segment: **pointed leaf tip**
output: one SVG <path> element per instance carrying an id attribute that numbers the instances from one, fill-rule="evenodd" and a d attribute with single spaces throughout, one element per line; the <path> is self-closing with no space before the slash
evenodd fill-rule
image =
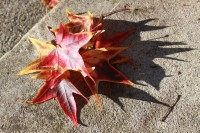
<path id="1" fill-rule="evenodd" d="M 26 104 L 33 104 L 33 102 L 31 101 L 25 101 Z"/>
<path id="2" fill-rule="evenodd" d="M 91 12 L 89 11 L 87 12 L 89 16 L 93 16 Z"/>
<path id="3" fill-rule="evenodd" d="M 68 10 L 70 9 L 66 9 L 66 13 L 67 15 L 72 13 Z"/>
<path id="4" fill-rule="evenodd" d="M 133 87 L 135 87 L 135 84 L 131 81 L 129 80 L 127 81 L 128 85 L 129 85 Z"/>

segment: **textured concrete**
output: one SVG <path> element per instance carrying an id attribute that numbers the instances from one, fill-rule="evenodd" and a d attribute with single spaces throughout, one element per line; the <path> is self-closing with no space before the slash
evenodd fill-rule
<path id="1" fill-rule="evenodd" d="M 0 63 L 1 86 L 0 91 L 0 120 L 1 118 L 0 129 L 1 132 L 39 132 L 43 133 L 47 132 L 88 133 L 130 133 L 134 132 L 139 133 L 147 133 L 151 132 L 166 133 L 200 133 L 200 83 L 200 55 L 199 50 L 200 46 L 199 39 L 200 31 L 199 29 L 200 23 L 198 19 L 200 14 L 200 2 L 196 0 L 185 1 L 181 0 L 162 1 L 160 0 L 144 0 L 141 4 L 141 0 L 133 0 L 122 1 L 117 8 L 122 7 L 126 4 L 140 9 L 133 12 L 119 13 L 111 16 L 105 20 L 105 24 L 109 32 L 108 33 L 126 30 L 135 27 L 141 28 L 138 32 L 127 40 L 125 44 L 130 44 L 134 45 L 128 50 L 125 53 L 135 61 L 134 65 L 125 64 L 117 67 L 134 82 L 137 82 L 145 85 L 138 85 L 134 88 L 122 85 L 110 84 L 102 84 L 99 93 L 103 108 L 100 112 L 95 102 L 94 98 L 90 97 L 90 105 L 86 105 L 79 100 L 78 105 L 79 109 L 78 113 L 79 117 L 79 123 L 83 123 L 79 127 L 75 127 L 70 120 L 66 118 L 56 101 L 52 100 L 39 105 L 27 105 L 22 102 L 32 98 L 42 83 L 31 79 L 30 76 L 17 77 L 13 75 L 18 72 L 28 63 L 38 56 L 35 49 L 27 39 L 27 35 L 45 41 L 50 41 L 52 38 L 46 27 L 49 26 L 58 26 L 59 21 L 66 22 L 65 13 L 66 6 L 73 12 L 80 13 L 89 10 L 97 15 L 102 11 L 107 13 L 114 7 L 117 2 L 113 1 L 92 0 L 90 1 L 73 1 L 68 4 L 64 2 L 54 9 L 39 23 L 31 29 L 13 49 L 1 58 Z M 160 121 L 169 108 L 164 103 L 172 104 L 178 95 L 183 95 L 168 117 L 165 122 Z"/>
<path id="2" fill-rule="evenodd" d="M 0 24 L 1 22 L 0 33 L 1 37 L 0 38 L 0 57 L 13 48 L 16 43 L 22 38 L 22 36 L 30 30 L 45 14 L 45 7 L 41 4 L 40 0 L 1 0 L 0 5 Z"/>

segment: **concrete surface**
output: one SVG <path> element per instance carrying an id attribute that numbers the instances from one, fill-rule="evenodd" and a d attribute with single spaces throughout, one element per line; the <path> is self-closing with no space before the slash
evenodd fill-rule
<path id="1" fill-rule="evenodd" d="M 84 12 L 89 10 L 97 15 L 102 11 L 107 13 L 116 5 L 117 1 L 112 0 L 106 1 L 99 0 L 83 1 L 78 1 L 74 0 L 69 3 L 63 2 L 42 19 L 42 21 L 32 28 L 13 49 L 2 57 L 0 61 L 0 72 L 1 78 L 0 82 L 1 86 L 0 91 L 0 117 L 1 121 L 0 126 L 0 131 L 5 133 L 16 132 L 35 132 L 48 133 L 52 132 L 83 133 L 159 133 L 200 133 L 200 83 L 200 55 L 199 51 L 200 45 L 199 37 L 200 33 L 199 27 L 200 23 L 198 19 L 200 16 L 200 2 L 197 0 L 190 0 L 190 2 L 183 0 L 174 0 L 168 1 L 154 0 L 134 1 L 130 0 L 122 1 L 117 8 L 123 7 L 126 4 L 140 9 L 133 12 L 125 12 L 116 14 L 109 17 L 104 21 L 109 33 L 126 30 L 135 27 L 139 27 L 140 31 L 128 39 L 125 43 L 134 45 L 124 53 L 135 60 L 135 65 L 124 64 L 117 67 L 134 82 L 137 82 L 145 85 L 138 85 L 134 88 L 123 85 L 109 84 L 103 83 L 99 91 L 99 95 L 102 102 L 103 109 L 100 112 L 94 99 L 90 96 L 90 106 L 81 101 L 77 103 L 79 108 L 78 114 L 79 118 L 79 123 L 83 123 L 79 127 L 75 127 L 71 121 L 66 117 L 55 100 L 51 100 L 39 105 L 28 105 L 22 102 L 32 98 L 42 83 L 38 81 L 30 79 L 30 75 L 19 77 L 13 76 L 31 61 L 37 57 L 37 53 L 35 49 L 28 40 L 27 35 L 45 41 L 50 41 L 52 38 L 46 27 L 49 26 L 58 26 L 59 21 L 65 22 L 65 8 L 69 8 L 72 11 L 77 13 Z M 169 108 L 164 103 L 171 104 L 175 101 L 177 95 L 183 95 L 168 117 L 165 122 L 160 121 Z"/>
<path id="2" fill-rule="evenodd" d="M 25 33 L 26 33 L 42 18 L 45 14 L 45 7 L 41 4 L 40 0 L 1 0 L 0 5 L 0 21 L 1 25 L 0 30 L 1 37 L 0 38 L 0 57 L 13 48 L 16 43 L 18 43 Z"/>

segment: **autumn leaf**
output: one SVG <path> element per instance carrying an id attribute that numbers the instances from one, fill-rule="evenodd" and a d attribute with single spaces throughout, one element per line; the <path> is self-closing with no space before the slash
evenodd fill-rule
<path id="1" fill-rule="evenodd" d="M 95 43 L 93 47 L 97 49 L 97 48 L 112 47 L 116 47 L 121 45 L 128 37 L 137 32 L 137 29 L 134 28 L 134 29 L 129 30 L 125 32 L 119 32 L 108 37 L 103 34 L 105 33 L 100 34 L 97 36 L 94 37 L 96 38 Z M 111 64 L 114 64 L 127 62 L 131 62 L 131 60 L 127 57 L 125 55 L 119 54 L 114 58 L 112 59 Z M 103 28 L 103 26 L 101 26 L 97 29 L 100 30 L 104 29 Z M 100 18 L 98 23 L 101 23 L 102 22 L 102 18 Z"/>
<path id="2" fill-rule="evenodd" d="M 72 13 L 67 9 L 66 8 L 66 13 L 68 18 L 70 22 L 70 23 L 74 23 L 77 24 L 73 27 L 79 27 L 79 32 L 84 31 L 92 31 L 93 23 L 93 16 L 88 10 L 88 16 L 78 15 L 76 15 Z M 68 23 L 65 25 L 64 26 L 66 29 L 68 25 Z M 72 28 L 71 25 L 69 29 Z"/>
<path id="3" fill-rule="evenodd" d="M 133 29 L 125 32 L 121 32 L 114 34 L 111 36 L 107 37 L 103 34 L 100 34 L 98 38 L 97 39 L 95 46 L 95 48 L 109 47 L 112 46 L 118 46 L 123 42 L 131 35 L 137 31 L 136 29 Z"/>
<path id="4" fill-rule="evenodd" d="M 44 85 L 41 87 L 36 95 L 32 100 L 27 102 L 33 104 L 40 103 L 44 102 L 53 98 L 56 98 L 64 112 L 73 121 L 75 125 L 78 125 L 76 113 L 76 103 L 73 94 L 77 94 L 83 97 L 87 101 L 87 99 L 75 86 L 75 82 L 71 82 L 71 78 L 78 73 L 82 74 L 84 80 L 90 89 L 100 107 L 101 105 L 98 95 L 98 86 L 99 82 L 103 81 L 119 83 L 125 84 L 133 86 L 133 83 L 125 76 L 119 71 L 111 65 L 118 63 L 122 63 L 130 59 L 120 53 L 129 47 L 119 47 L 121 43 L 127 39 L 131 35 L 137 31 L 134 29 L 124 32 L 117 33 L 107 37 L 104 33 L 105 29 L 103 28 L 102 21 L 103 21 L 102 16 L 99 20 L 97 24 L 93 24 L 93 16 L 89 11 L 87 16 L 73 14 L 68 10 L 66 11 L 69 21 L 69 22 L 63 25 L 61 23 L 58 28 L 54 28 L 48 27 L 54 38 L 53 44 L 49 43 L 45 43 L 35 39 L 30 38 L 30 40 L 39 52 L 39 57 L 22 70 L 18 75 L 30 74 L 31 73 L 35 74 L 33 78 L 37 79 L 41 79 L 45 81 Z M 42 0 L 51 5 L 51 2 L 55 3 L 59 1 L 57 0 L 48 1 Z M 76 71 L 76 73 L 72 74 L 71 71 Z M 78 82 L 78 79 L 74 81 Z"/>
<path id="5" fill-rule="evenodd" d="M 66 10 L 66 14 L 69 20 L 70 21 L 66 23 L 62 26 L 69 32 L 74 33 L 79 33 L 84 31 L 85 32 L 89 32 L 93 31 L 93 15 L 89 12 L 88 11 L 88 16 L 78 15 L 71 13 L 67 8 Z M 54 33 L 58 32 L 59 29 L 51 29 L 51 31 L 56 32 Z"/>
<path id="6" fill-rule="evenodd" d="M 86 65 L 91 66 L 89 67 L 93 66 L 96 68 L 91 72 L 90 72 L 92 76 L 96 82 L 103 81 L 115 82 L 120 83 L 131 85 L 133 85 L 133 83 L 129 80 L 120 72 L 112 66 L 109 62 L 109 60 L 113 58 L 119 54 L 121 52 L 126 49 L 128 48 L 126 47 L 109 47 L 105 48 L 95 49 L 85 52 L 82 56 Z"/>
<path id="7" fill-rule="evenodd" d="M 52 8 L 56 6 L 59 2 L 59 0 L 41 0 L 43 4 L 44 4 L 50 8 Z"/>
<path id="8" fill-rule="evenodd" d="M 89 77 L 93 80 L 93 79 L 90 75 L 86 67 L 80 54 L 79 53 L 79 49 L 87 43 L 92 37 L 92 33 L 88 32 L 83 32 L 74 34 L 69 32 L 64 28 L 62 24 L 61 23 L 58 32 L 54 35 L 56 35 L 56 48 L 40 62 L 39 66 L 42 67 L 51 67 L 56 69 L 58 66 L 69 70 L 80 71 L 84 77 L 88 76 Z"/>
<path id="9" fill-rule="evenodd" d="M 17 74 L 20 75 L 21 75 L 33 73 L 42 71 L 45 68 L 39 68 L 39 65 L 42 59 L 46 56 L 52 51 L 56 48 L 53 44 L 47 43 L 42 42 L 33 38 L 29 37 L 29 38 L 32 43 L 36 48 L 39 53 L 39 57 L 35 60 L 22 70 Z"/>
<path id="10" fill-rule="evenodd" d="M 101 81 L 113 82 L 117 83 L 121 83 L 133 86 L 133 83 L 129 80 L 119 71 L 112 66 L 108 61 L 118 55 L 121 51 L 125 50 L 128 47 L 108 47 L 106 48 L 102 48 L 90 50 L 84 53 L 82 56 L 86 65 L 87 66 L 92 67 L 90 66 L 94 66 L 95 69 L 89 73 L 91 74 L 91 75 L 94 79 L 96 83 L 95 85 L 90 79 L 86 78 L 85 79 L 86 82 L 96 99 L 99 105 L 100 106 L 101 106 L 100 101 L 97 95 L 98 87 L 98 83 Z"/>
<path id="11" fill-rule="evenodd" d="M 96 34 L 96 36 L 92 36 L 94 37 L 91 39 L 95 39 L 93 41 L 95 40 L 94 46 L 92 47 L 97 48 L 110 47 L 114 46 L 118 46 L 123 42 L 131 35 L 137 32 L 137 28 L 136 28 L 123 32 L 119 32 L 110 36 L 107 37 L 104 33 L 104 32 L 101 33 L 103 34 Z M 95 31 L 104 31 L 105 30 L 103 26 L 103 17 L 101 16 L 98 20 L 97 24 L 95 25 L 91 25 L 94 32 Z"/>
<path id="12" fill-rule="evenodd" d="M 124 32 L 120 32 L 112 35 L 108 37 L 105 36 L 103 32 L 102 33 L 97 35 L 98 36 L 94 36 L 84 47 L 81 47 L 86 50 L 95 49 L 111 47 L 117 47 L 121 45 L 122 43 L 123 42 L 131 35 L 137 31 L 136 29 L 134 29 Z M 127 62 L 131 62 L 131 61 L 127 56 L 120 54 L 116 55 L 111 61 L 111 64 L 114 64 Z M 100 26 L 100 31 L 103 27 Z"/>
<path id="13" fill-rule="evenodd" d="M 78 126 L 76 111 L 76 103 L 73 94 L 77 94 L 81 96 L 88 102 L 87 98 L 84 96 L 82 94 L 69 80 L 68 76 L 69 76 L 68 72 L 66 72 L 59 77 L 45 82 L 45 83 L 39 90 L 37 94 L 32 100 L 33 101 L 27 101 L 27 103 L 35 104 L 44 102 L 53 98 L 56 98 L 64 112 L 67 116 L 69 116 L 76 126 Z"/>
<path id="14" fill-rule="evenodd" d="M 134 63 L 133 60 L 132 60 L 125 55 L 121 54 L 118 54 L 117 56 L 113 58 L 109 61 L 111 65 L 112 64 L 113 65 L 114 64 L 118 64 L 128 62 L 126 63 L 133 64 Z"/>

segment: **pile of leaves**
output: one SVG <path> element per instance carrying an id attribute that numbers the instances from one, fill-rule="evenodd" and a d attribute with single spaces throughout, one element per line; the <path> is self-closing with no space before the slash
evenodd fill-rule
<path id="1" fill-rule="evenodd" d="M 45 84 L 41 87 L 36 95 L 32 100 L 27 102 L 32 104 L 41 103 L 53 98 L 56 98 L 61 107 L 66 115 L 71 118 L 75 125 L 78 125 L 76 113 L 76 103 L 73 94 L 77 94 L 84 98 L 88 103 L 88 100 L 73 83 L 70 78 L 74 71 L 81 74 L 84 81 L 88 86 L 96 100 L 99 106 L 101 107 L 100 101 L 98 97 L 98 85 L 100 81 L 104 81 L 120 83 L 130 85 L 134 84 L 129 80 L 119 71 L 113 67 L 113 64 L 126 62 L 126 61 L 130 60 L 124 55 L 120 53 L 129 47 L 121 47 L 120 44 L 137 30 L 134 29 L 130 30 L 126 32 L 122 32 L 109 36 L 105 36 L 105 30 L 102 24 L 103 22 L 103 17 L 100 17 L 96 23 L 94 23 L 93 16 L 89 11 L 87 16 L 80 15 L 76 15 L 72 13 L 67 10 L 67 16 L 70 21 L 65 24 L 60 23 L 59 28 L 53 28 L 49 27 L 49 29 L 52 34 L 54 38 L 54 43 L 48 43 L 42 42 L 31 37 L 30 40 L 37 49 L 39 53 L 39 57 L 17 74 L 19 75 L 30 74 L 34 74 L 33 78 L 45 80 Z"/>

